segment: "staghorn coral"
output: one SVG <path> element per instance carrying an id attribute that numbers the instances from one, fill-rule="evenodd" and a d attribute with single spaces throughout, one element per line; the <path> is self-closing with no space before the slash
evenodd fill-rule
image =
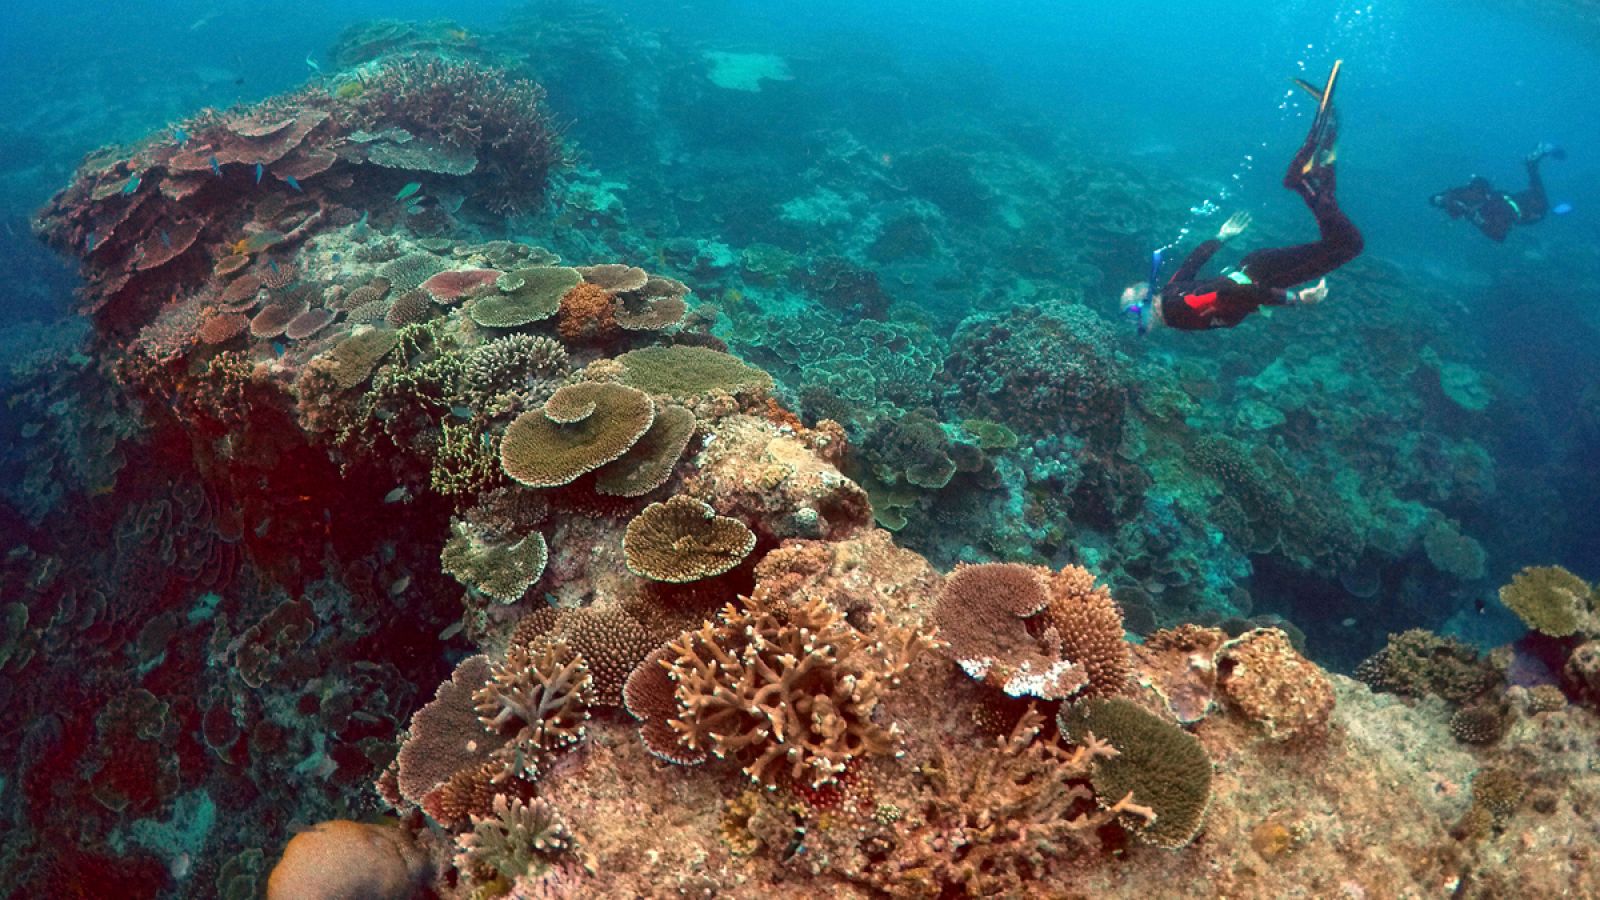
<path id="1" fill-rule="evenodd" d="M 1115 748 L 1115 755 L 1096 758 L 1091 779 L 1097 796 L 1104 805 L 1126 798 L 1154 815 L 1132 823 L 1134 832 L 1149 844 L 1175 850 L 1187 845 L 1200 830 L 1210 798 L 1212 763 L 1199 742 L 1179 726 L 1158 717 L 1126 698 L 1089 699 L 1063 708 L 1057 719 L 1062 734 L 1080 745 L 1095 738 Z"/>
<path id="2" fill-rule="evenodd" d="M 917 653 L 932 643 L 912 628 L 892 626 L 878 618 L 869 637 L 846 623 L 840 611 L 817 599 L 801 606 L 775 610 L 725 608 L 716 623 L 709 622 L 669 644 L 674 655 L 668 675 L 676 684 L 677 716 L 668 722 L 686 748 L 740 763 L 751 780 L 768 785 L 786 781 L 816 789 L 835 785 L 852 760 L 895 752 L 897 727 L 876 724 L 872 717 L 882 694 L 894 687 Z"/>
<path id="3" fill-rule="evenodd" d="M 892 896 L 930 897 L 1026 896 L 1046 873 L 1051 860 L 1068 858 L 1091 850 L 1097 842 L 1096 831 L 1124 814 L 1139 816 L 1140 810 L 1126 798 L 1099 811 L 1091 803 L 1093 794 L 1085 784 L 1096 761 L 1116 755 L 1115 748 L 1096 739 L 1069 752 L 1040 736 L 1043 718 L 1030 706 L 995 745 L 971 759 L 957 759 L 942 745 L 937 747 L 937 760 L 920 766 L 917 773 L 927 782 L 927 790 L 918 794 L 914 817 L 924 822 L 913 831 L 901 826 L 885 859 L 866 869 L 867 884 Z"/>
<path id="4" fill-rule="evenodd" d="M 554 808 L 542 799 L 528 801 L 497 795 L 493 802 L 492 815 L 472 818 L 473 830 L 458 838 L 455 866 L 481 883 L 501 879 L 513 881 L 525 875 L 542 873 L 561 854 L 572 850 L 575 845 L 573 837 Z"/>
<path id="5" fill-rule="evenodd" d="M 440 440 L 432 461 L 429 477 L 430 488 L 442 494 L 461 499 L 471 498 L 503 482 L 503 475 L 490 435 L 477 430 L 470 424 L 454 425 L 444 421 L 440 426 Z"/>
<path id="6" fill-rule="evenodd" d="M 680 495 L 663 502 L 650 504 L 629 522 L 622 546 L 629 570 L 643 578 L 667 583 L 687 583 L 722 574 L 737 566 L 755 547 L 755 537 L 749 528 L 736 519 L 717 515 L 713 507 L 691 497 Z"/>
<path id="7" fill-rule="evenodd" d="M 469 522 L 461 519 L 452 519 L 450 524 L 451 536 L 441 551 L 441 565 L 444 571 L 468 587 L 503 603 L 513 603 L 519 600 L 544 572 L 548 554 L 545 540 L 539 532 L 532 532 L 514 541 L 490 541 L 483 531 Z"/>
<path id="8" fill-rule="evenodd" d="M 1595 594 L 1590 585 L 1560 566 L 1524 567 L 1499 592 L 1500 601 L 1515 613 L 1532 630 L 1554 637 L 1567 637 L 1582 631 L 1597 630 L 1594 621 Z"/>
<path id="9" fill-rule="evenodd" d="M 656 417 L 650 428 L 625 455 L 597 472 L 596 489 L 601 494 L 624 497 L 638 497 L 646 495 L 666 483 L 695 432 L 696 419 L 693 413 L 681 406 L 669 405 L 658 408 Z"/>
<path id="10" fill-rule="evenodd" d="M 678 345 L 651 347 L 622 354 L 615 361 L 623 367 L 621 382 L 652 395 L 667 394 L 680 401 L 690 401 L 714 391 L 733 393 L 752 391 L 760 395 L 771 390 L 773 383 L 770 375 L 726 353 L 702 347 Z"/>
<path id="11" fill-rule="evenodd" d="M 543 320 L 555 314 L 560 307 L 564 295 L 581 283 L 581 276 L 576 269 L 558 266 L 538 266 L 517 270 L 500 277 L 500 291 L 477 298 L 468 309 L 473 321 L 486 327 L 512 328 Z"/>
<path id="12" fill-rule="evenodd" d="M 544 640 L 532 646 L 512 645 L 502 660 L 491 667 L 489 681 L 474 693 L 474 704 L 482 726 L 505 741 L 493 754 L 504 770 L 492 779 L 497 783 L 509 778 L 535 778 L 550 754 L 569 747 L 584 738 L 594 698 L 593 680 L 584 661 L 564 640 Z"/>
<path id="13" fill-rule="evenodd" d="M 500 455 L 505 474 L 525 486 L 541 488 L 560 486 L 621 457 L 644 435 L 655 419 L 653 402 L 644 393 L 618 384 L 585 382 L 557 389 L 542 409 L 524 412 L 509 425 L 501 442 Z"/>
<path id="14" fill-rule="evenodd" d="M 1270 739 L 1284 742 L 1324 735 L 1334 704 L 1334 692 L 1330 682 L 1320 669 L 1297 652 L 1283 631 L 1273 628 L 1252 630 L 1222 645 L 1216 656 L 1217 681 L 1220 693 L 1249 719 L 1262 727 Z"/>

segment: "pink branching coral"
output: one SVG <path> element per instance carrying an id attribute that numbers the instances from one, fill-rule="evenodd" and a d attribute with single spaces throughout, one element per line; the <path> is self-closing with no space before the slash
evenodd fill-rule
<path id="1" fill-rule="evenodd" d="M 991 748 L 972 758 L 957 758 L 940 744 L 937 761 L 918 769 L 929 785 L 917 807 L 907 811 L 888 857 L 865 871 L 871 885 L 893 896 L 1027 896 L 1049 870 L 1051 860 L 1089 852 L 1097 843 L 1096 831 L 1125 815 L 1148 818 L 1153 814 L 1124 797 L 1098 805 L 1087 783 L 1095 762 L 1114 757 L 1118 751 L 1102 741 L 1090 740 L 1070 751 L 1039 736 L 1044 719 L 1030 707 L 1011 731 Z"/>
<path id="2" fill-rule="evenodd" d="M 593 699 L 592 679 L 583 660 L 563 641 L 546 641 L 532 649 L 519 646 L 510 647 L 504 660 L 492 667 L 489 682 L 473 694 L 479 720 L 486 730 L 507 740 L 494 754 L 505 768 L 498 779 L 536 775 L 546 756 L 582 740 Z"/>
<path id="3" fill-rule="evenodd" d="M 668 722 L 690 754 L 705 753 L 740 762 L 751 779 L 770 785 L 786 779 L 814 789 L 834 784 L 851 760 L 896 752 L 896 727 L 879 725 L 871 719 L 881 696 L 895 685 L 918 651 L 930 646 L 930 640 L 911 629 L 891 626 L 879 618 L 870 637 L 848 624 L 840 612 L 819 600 L 779 611 L 725 607 L 717 623 L 709 623 L 669 644 L 675 657 L 667 671 L 676 687 L 677 716 Z"/>

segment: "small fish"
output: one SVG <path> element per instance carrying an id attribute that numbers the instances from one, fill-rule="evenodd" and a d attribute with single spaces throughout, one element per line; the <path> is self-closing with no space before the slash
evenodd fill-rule
<path id="1" fill-rule="evenodd" d="M 265 170 L 263 164 L 257 162 L 254 172 L 254 178 L 255 184 L 259 185 L 261 183 Z"/>
<path id="2" fill-rule="evenodd" d="M 174 138 L 177 144 L 180 148 L 185 147 L 189 140 L 189 136 L 187 132 L 183 127 L 179 126 L 174 131 Z"/>
<path id="3" fill-rule="evenodd" d="M 287 347 L 282 341 L 273 341 L 272 348 L 275 357 L 281 357 L 286 353 Z"/>
<path id="4" fill-rule="evenodd" d="M 309 53 L 305 60 L 307 66 L 316 73 L 321 74 L 322 71 L 320 66 L 314 58 Z"/>
<path id="5" fill-rule="evenodd" d="M 295 191 L 304 193 L 297 179 L 293 176 L 284 176 L 285 183 Z"/>
<path id="6" fill-rule="evenodd" d="M 142 182 L 141 176 L 137 173 L 132 175 L 122 189 L 121 193 L 124 195 L 130 195 L 136 193 Z"/>
<path id="7" fill-rule="evenodd" d="M 412 498 L 412 494 L 407 486 L 401 485 L 388 492 L 384 499 L 383 503 L 390 504 L 400 502 L 409 502 Z"/>
<path id="8" fill-rule="evenodd" d="M 390 585 L 389 592 L 391 596 L 397 596 L 405 592 L 412 580 L 410 575 L 404 575 Z"/>
<path id="9" fill-rule="evenodd" d="M 472 416 L 472 410 L 464 406 L 454 406 L 451 410 L 452 415 L 458 418 L 465 419 L 470 419 Z"/>
<path id="10" fill-rule="evenodd" d="M 278 265 L 275 260 L 269 260 L 268 263 L 269 268 L 273 275 L 276 276 L 280 274 L 280 270 Z"/>
<path id="11" fill-rule="evenodd" d="M 85 239 L 85 245 L 86 251 L 92 252 L 97 247 L 97 234 L 94 230 L 90 230 Z"/>
<path id="12" fill-rule="evenodd" d="M 211 169 L 216 177 L 222 177 L 222 170 L 218 159 L 214 154 L 209 157 L 209 162 Z"/>
<path id="13" fill-rule="evenodd" d="M 165 230 L 159 231 L 159 237 L 166 248 L 170 250 L 173 247 L 169 232 Z"/>
<path id="14" fill-rule="evenodd" d="M 422 187 L 420 182 L 411 182 L 402 187 L 395 196 L 395 201 L 401 201 L 416 194 Z"/>
<path id="15" fill-rule="evenodd" d="M 361 216 L 355 224 L 359 227 L 363 227 L 367 226 L 370 213 L 370 211 L 363 211 Z"/>

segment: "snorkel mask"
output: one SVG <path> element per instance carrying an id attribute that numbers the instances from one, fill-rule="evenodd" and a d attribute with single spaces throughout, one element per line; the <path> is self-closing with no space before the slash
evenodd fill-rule
<path id="1" fill-rule="evenodd" d="M 1146 294 L 1142 301 L 1127 304 L 1124 311 L 1135 321 L 1137 334 L 1144 336 L 1149 331 L 1149 305 L 1159 301 L 1158 281 L 1162 260 L 1162 249 L 1157 249 L 1152 253 L 1150 273 L 1147 282 Z"/>

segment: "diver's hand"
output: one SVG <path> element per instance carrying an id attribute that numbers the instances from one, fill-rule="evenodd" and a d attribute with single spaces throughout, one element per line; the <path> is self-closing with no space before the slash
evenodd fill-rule
<path id="1" fill-rule="evenodd" d="M 1217 233 L 1216 237 L 1218 241 L 1226 242 L 1246 230 L 1251 223 L 1251 215 L 1246 211 L 1239 211 L 1228 218 L 1223 224 Z"/>
<path id="2" fill-rule="evenodd" d="M 1322 278 L 1318 283 L 1295 292 L 1296 303 L 1300 305 L 1314 305 L 1320 303 L 1328 296 L 1329 290 L 1326 278 Z"/>

